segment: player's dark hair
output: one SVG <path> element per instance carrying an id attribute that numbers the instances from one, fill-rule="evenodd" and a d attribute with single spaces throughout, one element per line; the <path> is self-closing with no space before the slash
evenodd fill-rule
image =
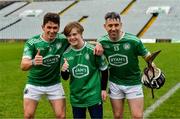
<path id="1" fill-rule="evenodd" d="M 49 12 L 44 15 L 43 24 L 44 25 L 50 21 L 54 23 L 59 25 L 60 23 L 60 17 L 57 13 L 53 13 Z"/>
<path id="2" fill-rule="evenodd" d="M 105 20 L 110 19 L 114 19 L 118 20 L 118 18 L 120 22 L 121 21 L 121 17 L 120 17 L 119 13 L 113 12 L 108 12 L 107 14 L 106 12 L 105 18 L 104 16 Z"/>
<path id="3" fill-rule="evenodd" d="M 65 36 L 68 36 L 73 28 L 77 28 L 77 32 L 81 34 L 83 33 L 84 29 L 82 25 L 78 22 L 74 21 L 76 22 L 71 22 L 66 25 L 64 29 L 64 32 L 63 32 Z"/>

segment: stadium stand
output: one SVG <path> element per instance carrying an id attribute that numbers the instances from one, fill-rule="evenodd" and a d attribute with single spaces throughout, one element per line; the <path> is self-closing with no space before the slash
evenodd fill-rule
<path id="1" fill-rule="evenodd" d="M 7 17 L 1 17 L 0 20 L 3 24 L 0 24 L 0 31 L 1 31 L 15 24 L 20 21 L 22 20 L 18 17 L 13 17 L 9 18 L 11 17 L 5 18 Z"/>
<path id="2" fill-rule="evenodd" d="M 11 13 L 11 16 L 17 16 L 23 12 L 27 10 L 41 10 L 43 11 L 42 14 L 41 13 L 39 17 L 43 17 L 46 12 L 55 12 L 59 13 L 57 12 L 61 11 L 74 2 L 72 1 L 47 1 L 45 2 L 33 2 L 24 7 L 16 12 L 15 11 L 12 15 Z"/>
<path id="3" fill-rule="evenodd" d="M 57 13 L 62 10 L 66 8 L 66 6 L 67 6 L 73 3 L 73 1 L 65 2 L 66 1 L 63 1 L 59 2 L 33 2 L 15 12 L 8 16 L 8 18 L 13 17 L 18 17 L 22 19 L 21 21 L 13 25 L 12 25 L 1 31 L 0 32 L 0 39 L 13 39 L 22 40 L 27 39 L 31 37 L 35 34 L 38 34 L 42 32 L 41 30 L 42 18 L 46 12 L 57 12 Z M 29 15 L 27 13 L 27 16 L 21 16 L 21 14 L 25 11 L 29 11 L 27 10 L 32 10 Z M 42 10 L 42 12 L 40 15 L 36 16 L 35 10 Z"/>
<path id="4" fill-rule="evenodd" d="M 179 21 L 180 17 L 179 13 L 180 9 L 180 0 L 62 0 L 56 1 L 46 0 L 34 0 L 35 2 L 16 1 L 6 4 L 7 5 L 0 10 L 0 39 L 4 40 L 9 39 L 25 40 L 32 36 L 36 34 L 41 33 L 41 26 L 40 28 L 42 18 L 46 12 L 55 12 L 60 14 L 61 18 L 61 31 L 68 22 L 73 21 L 79 21 L 85 27 L 84 36 L 85 40 L 93 40 L 97 38 L 105 33 L 103 26 L 105 13 L 109 11 L 115 11 L 120 13 L 122 17 L 124 31 L 130 32 L 136 35 L 141 38 L 145 41 L 150 40 L 153 42 L 159 42 L 161 39 L 169 42 L 170 41 L 176 39 L 180 39 L 178 33 L 180 29 L 180 23 Z M 147 10 L 151 7 L 165 7 L 163 6 L 171 8 L 168 13 L 166 13 L 158 8 L 159 11 L 153 11 L 153 14 L 147 13 Z"/>
<path id="5" fill-rule="evenodd" d="M 119 12 L 123 10 L 128 4 L 131 0 L 120 0 L 122 1 L 114 0 L 109 0 L 97 1 L 93 0 L 91 1 L 85 0 L 87 1 L 81 1 L 75 6 L 70 9 L 66 12 L 65 13 L 62 17 L 62 28 L 64 28 L 64 25 L 68 22 L 74 20 L 78 20 L 78 18 L 80 18 L 84 16 L 87 16 L 86 20 L 83 22 L 82 23 L 85 29 L 84 34 L 84 38 L 87 39 L 95 39 L 105 33 L 103 26 L 104 20 L 104 15 L 109 11 L 119 11 Z M 71 16 L 71 19 L 69 19 L 69 16 Z"/>
<path id="6" fill-rule="evenodd" d="M 0 10 L 13 3 L 15 2 L 13 1 L 0 1 Z"/>
<path id="7" fill-rule="evenodd" d="M 170 39 L 179 39 L 180 24 L 178 23 L 180 20 L 180 18 L 177 17 L 177 18 L 170 17 L 166 15 L 159 15 L 157 19 L 154 23 L 148 30 L 144 35 L 142 38 L 147 39 L 145 38 L 158 39 L 163 39 L 161 40 L 165 39 L 163 40 Z"/>
<path id="8" fill-rule="evenodd" d="M 178 6 L 180 5 L 180 1 L 178 0 L 167 0 L 162 2 L 161 0 L 152 0 L 151 4 L 150 2 L 149 5 L 150 6 L 169 6 L 170 8 L 170 10 L 168 14 L 163 13 L 159 13 L 158 17 L 148 30 L 143 36 L 142 38 L 145 39 L 149 38 L 153 39 L 164 40 L 168 40 L 170 39 L 175 40 L 180 39 L 178 31 L 179 33 L 180 29 L 180 24 L 179 19 L 180 21 L 180 17 L 179 13 L 180 9 Z M 145 2 L 144 0 L 143 2 Z"/>
<path id="9" fill-rule="evenodd" d="M 29 2 L 14 2 L 9 5 L 0 10 L 0 15 L 1 17 L 6 16 L 14 11 L 15 11 L 23 6 Z"/>

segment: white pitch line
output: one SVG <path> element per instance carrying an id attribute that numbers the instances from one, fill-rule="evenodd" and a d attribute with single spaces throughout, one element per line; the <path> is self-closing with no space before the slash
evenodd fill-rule
<path id="1" fill-rule="evenodd" d="M 177 91 L 175 90 L 178 90 L 180 87 L 180 83 L 177 84 L 172 88 L 164 95 L 152 105 L 145 110 L 144 115 L 144 119 L 148 117 L 156 108 L 160 106 L 160 104 L 164 102 L 166 100 L 173 94 Z"/>

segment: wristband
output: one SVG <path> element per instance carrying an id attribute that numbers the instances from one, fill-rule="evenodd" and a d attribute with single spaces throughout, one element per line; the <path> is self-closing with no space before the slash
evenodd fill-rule
<path id="1" fill-rule="evenodd" d="M 32 61 L 32 66 L 35 66 L 35 63 L 33 58 Z"/>

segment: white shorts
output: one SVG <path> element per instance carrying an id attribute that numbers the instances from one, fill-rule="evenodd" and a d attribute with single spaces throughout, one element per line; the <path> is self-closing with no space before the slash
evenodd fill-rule
<path id="1" fill-rule="evenodd" d="M 58 84 L 60 83 L 50 86 L 37 86 L 29 84 L 26 84 L 24 91 L 24 98 L 28 98 L 31 99 L 36 100 L 38 101 L 41 97 L 42 95 L 46 95 L 49 100 L 53 100 L 66 98 L 65 97 L 65 95 L 64 90 L 62 86 L 62 83 Z"/>
<path id="2" fill-rule="evenodd" d="M 123 98 L 130 99 L 139 98 L 144 97 L 143 92 L 142 86 L 141 84 L 139 85 L 128 86 L 120 85 L 114 83 L 110 81 L 109 84 L 109 95 L 111 99 L 125 99 Z"/>

